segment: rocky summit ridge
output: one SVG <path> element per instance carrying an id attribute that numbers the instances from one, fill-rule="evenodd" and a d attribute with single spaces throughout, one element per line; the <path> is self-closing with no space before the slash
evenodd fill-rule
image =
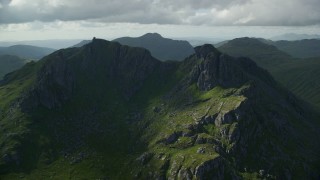
<path id="1" fill-rule="evenodd" d="M 55 52 L 36 63 L 29 63 L 20 70 L 6 76 L 0 86 L 0 132 L 4 135 L 0 138 L 1 152 L 0 168 L 1 172 L 0 177 L 4 179 L 15 179 L 21 176 L 33 179 L 49 175 L 57 179 L 65 178 L 146 179 L 289 179 L 302 178 L 315 179 L 319 178 L 319 123 L 319 115 L 289 92 L 277 84 L 266 70 L 259 67 L 247 57 L 236 58 L 220 52 L 211 45 L 204 45 L 195 48 L 195 53 L 181 62 L 162 62 L 152 57 L 149 51 L 142 48 L 135 48 L 99 39 L 93 39 L 91 43 L 83 46 L 60 50 Z M 14 87 L 14 92 L 8 91 Z"/>

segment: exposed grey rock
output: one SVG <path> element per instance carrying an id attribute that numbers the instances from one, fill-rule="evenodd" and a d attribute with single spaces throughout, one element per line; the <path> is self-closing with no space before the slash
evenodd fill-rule
<path id="1" fill-rule="evenodd" d="M 203 147 L 199 147 L 197 151 L 197 153 L 202 154 L 206 153 L 205 152 L 205 148 Z"/>
<path id="2" fill-rule="evenodd" d="M 195 177 L 200 180 L 209 179 L 215 179 L 220 180 L 224 179 L 225 167 L 223 160 L 221 157 L 217 157 L 217 158 L 203 162 L 203 163 L 196 167 L 195 172 Z"/>
<path id="3" fill-rule="evenodd" d="M 232 112 L 228 111 L 230 112 L 220 112 L 217 117 L 215 121 L 215 125 L 219 127 L 220 126 L 223 124 L 229 124 L 233 122 L 235 118 L 233 116 Z"/>
<path id="4" fill-rule="evenodd" d="M 185 180 L 192 180 L 192 174 L 189 168 L 185 168 L 183 167 L 179 170 L 178 175 L 178 179 Z"/>
<path id="5" fill-rule="evenodd" d="M 168 179 L 172 179 L 173 180 L 177 178 L 179 171 L 182 167 L 181 162 L 183 162 L 184 158 L 185 157 L 181 157 L 181 160 L 183 161 L 176 160 L 178 159 L 173 160 L 173 162 L 172 162 L 170 167 Z"/>
<path id="6" fill-rule="evenodd" d="M 206 143 L 206 139 L 204 137 L 200 137 L 198 136 L 195 142 L 197 144 L 205 144 Z"/>
<path id="7" fill-rule="evenodd" d="M 266 176 L 265 175 L 265 170 L 261 169 L 263 170 L 259 170 L 259 175 L 262 177 Z"/>
<path id="8" fill-rule="evenodd" d="M 137 158 L 136 160 L 138 161 L 143 165 L 147 164 L 151 159 L 153 156 L 153 154 L 148 152 L 146 152 L 144 153 Z"/>
<path id="9" fill-rule="evenodd" d="M 159 141 L 159 143 L 171 144 L 177 141 L 180 136 L 182 136 L 182 132 L 180 130 L 179 132 L 175 132 L 171 134 L 167 137 L 166 138 Z"/>
<path id="10" fill-rule="evenodd" d="M 200 121 L 200 124 L 205 124 L 203 125 L 211 124 L 215 123 L 215 122 L 217 115 L 215 114 L 213 115 L 207 115 L 202 117 Z"/>
<path id="11" fill-rule="evenodd" d="M 153 107 L 153 112 L 158 113 L 161 111 L 161 108 L 157 107 Z"/>

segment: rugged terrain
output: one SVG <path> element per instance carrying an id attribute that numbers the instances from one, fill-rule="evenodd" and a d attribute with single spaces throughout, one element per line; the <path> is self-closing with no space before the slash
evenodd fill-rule
<path id="1" fill-rule="evenodd" d="M 29 63 L 19 70 L 6 76 L 0 86 L 0 158 L 0 178 L 5 179 L 27 178 L 32 179 L 81 179 L 209 179 L 319 179 L 320 144 L 317 138 L 320 134 L 319 115 L 292 94 L 278 85 L 265 69 L 260 68 L 249 58 L 235 58 L 220 52 L 211 45 L 204 45 L 195 48 L 195 53 L 181 62 L 162 62 L 152 57 L 149 51 L 94 38 L 91 43 L 78 48 L 70 48 L 57 51 L 37 62 Z"/>

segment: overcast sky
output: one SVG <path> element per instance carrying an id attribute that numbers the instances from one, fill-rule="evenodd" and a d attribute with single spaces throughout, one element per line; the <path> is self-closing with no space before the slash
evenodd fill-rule
<path id="1" fill-rule="evenodd" d="M 17 40 L 46 39 L 88 39 L 94 36 L 102 38 L 110 39 L 121 36 L 138 36 L 148 32 L 157 32 L 165 36 L 172 37 L 199 37 L 222 38 L 231 38 L 241 36 L 257 36 L 266 38 L 284 33 L 320 34 L 320 0 L 0 0 L 0 41 Z"/>

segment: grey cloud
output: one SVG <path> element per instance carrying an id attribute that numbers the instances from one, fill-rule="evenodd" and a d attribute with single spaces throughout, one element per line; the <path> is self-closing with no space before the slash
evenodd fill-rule
<path id="1" fill-rule="evenodd" d="M 219 9 L 229 7 L 235 5 L 237 5 L 247 3 L 252 1 L 250 0 L 174 0 L 176 1 L 168 0 L 160 0 L 157 4 L 163 7 L 171 7 L 175 9 L 179 9 L 184 8 L 197 10 L 200 9 L 204 9 L 215 8 Z"/>
<path id="2" fill-rule="evenodd" d="M 179 24 L 202 25 L 259 25 L 266 26 L 270 25 L 277 26 L 299 26 L 320 24 L 320 0 L 222 0 L 122 0 L 49 0 L 45 1 L 41 0 L 35 0 L 31 1 L 23 0 L 0 0 L 2 7 L 0 10 L 0 24 L 20 23 L 36 21 L 50 22 L 57 20 L 67 21 L 82 20 L 86 20 L 102 22 L 122 22 L 146 24 L 154 23 L 157 24 Z"/>

